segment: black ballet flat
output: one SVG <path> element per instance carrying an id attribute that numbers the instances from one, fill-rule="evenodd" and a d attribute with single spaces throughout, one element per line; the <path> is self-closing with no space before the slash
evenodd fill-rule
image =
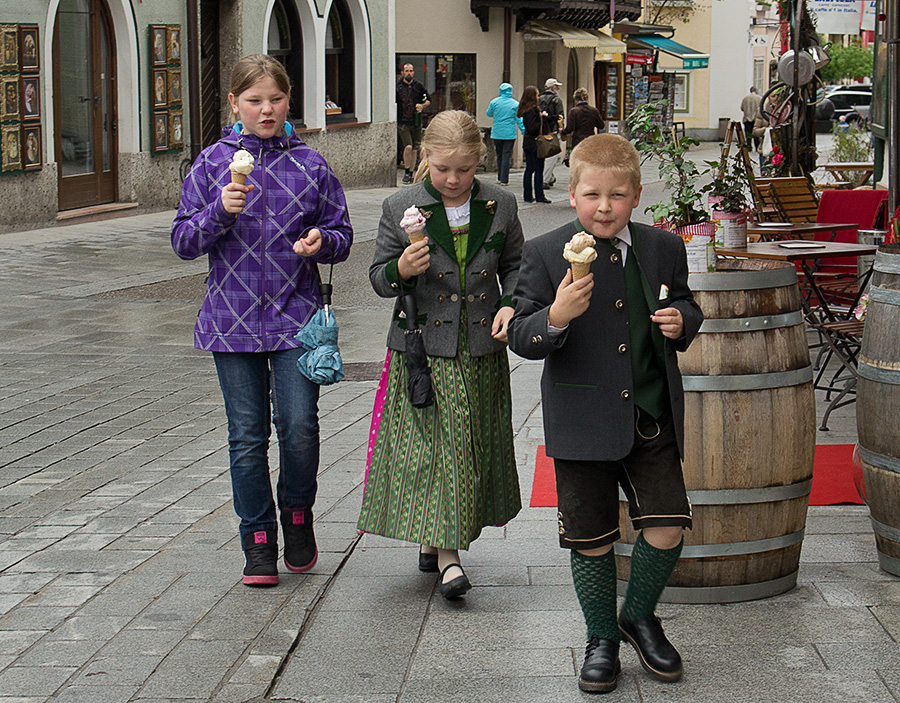
<path id="1" fill-rule="evenodd" d="M 437 554 L 428 554 L 423 552 L 420 545 L 418 556 L 418 569 L 423 572 L 432 572 L 436 573 L 439 571 L 438 564 L 438 558 Z"/>
<path id="2" fill-rule="evenodd" d="M 438 581 L 438 585 L 439 591 L 444 598 L 448 600 L 458 599 L 471 589 L 471 585 L 464 571 L 462 575 L 454 579 L 447 583 L 443 582 L 444 574 L 452 567 L 459 567 L 462 571 L 462 565 L 458 564 L 450 564 L 441 571 Z"/>

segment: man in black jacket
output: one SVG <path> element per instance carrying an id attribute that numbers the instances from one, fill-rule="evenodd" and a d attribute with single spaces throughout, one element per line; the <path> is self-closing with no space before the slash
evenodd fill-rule
<path id="1" fill-rule="evenodd" d="M 541 111 L 546 113 L 553 124 L 557 125 L 558 130 L 562 130 L 562 122 L 565 111 L 562 101 L 558 95 L 559 89 L 563 84 L 553 78 L 548 78 L 545 84 L 545 91 L 539 96 L 539 107 Z M 556 181 L 553 171 L 561 156 L 557 155 L 545 159 L 543 178 L 543 185 L 545 189 L 553 186 Z"/>
<path id="2" fill-rule="evenodd" d="M 414 67 L 410 64 L 403 64 L 401 72 L 401 80 L 397 82 L 396 94 L 398 138 L 402 148 L 403 160 L 405 172 L 402 182 L 406 184 L 412 183 L 422 132 L 422 110 L 430 104 L 430 97 L 422 84 L 414 79 Z"/>

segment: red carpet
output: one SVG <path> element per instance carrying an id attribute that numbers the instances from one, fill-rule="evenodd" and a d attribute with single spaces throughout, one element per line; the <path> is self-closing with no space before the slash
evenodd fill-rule
<path id="1" fill-rule="evenodd" d="M 858 494 L 853 480 L 854 466 L 852 459 L 854 445 L 817 445 L 816 450 L 810 505 L 859 504 L 863 503 Z M 539 445 L 537 452 L 530 507 L 556 507 L 555 479 L 552 459 L 546 456 L 544 445 Z"/>

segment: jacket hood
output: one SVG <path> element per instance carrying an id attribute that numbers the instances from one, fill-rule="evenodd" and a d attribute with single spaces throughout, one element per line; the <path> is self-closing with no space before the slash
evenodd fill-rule
<path id="1" fill-rule="evenodd" d="M 513 97 L 513 86 L 510 84 L 505 82 L 500 85 L 499 90 L 499 97 L 506 97 L 510 98 Z"/>
<path id="2" fill-rule="evenodd" d="M 284 134 L 279 136 L 266 139 L 262 139 L 251 133 L 242 134 L 242 122 L 237 122 L 233 125 L 227 125 L 223 127 L 223 141 L 238 148 L 243 148 L 253 151 L 257 151 L 261 148 L 268 148 L 272 149 L 285 148 L 298 145 L 302 143 L 296 134 L 293 125 L 289 122 L 284 122 Z"/>

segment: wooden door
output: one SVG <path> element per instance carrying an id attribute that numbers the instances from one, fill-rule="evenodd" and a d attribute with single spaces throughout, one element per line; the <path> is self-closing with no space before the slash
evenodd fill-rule
<path id="1" fill-rule="evenodd" d="M 111 202 L 117 200 L 117 157 L 116 74 L 115 45 L 109 13 L 104 0 L 60 0 L 53 39 L 55 140 L 58 169 L 58 198 L 60 211 Z"/>

